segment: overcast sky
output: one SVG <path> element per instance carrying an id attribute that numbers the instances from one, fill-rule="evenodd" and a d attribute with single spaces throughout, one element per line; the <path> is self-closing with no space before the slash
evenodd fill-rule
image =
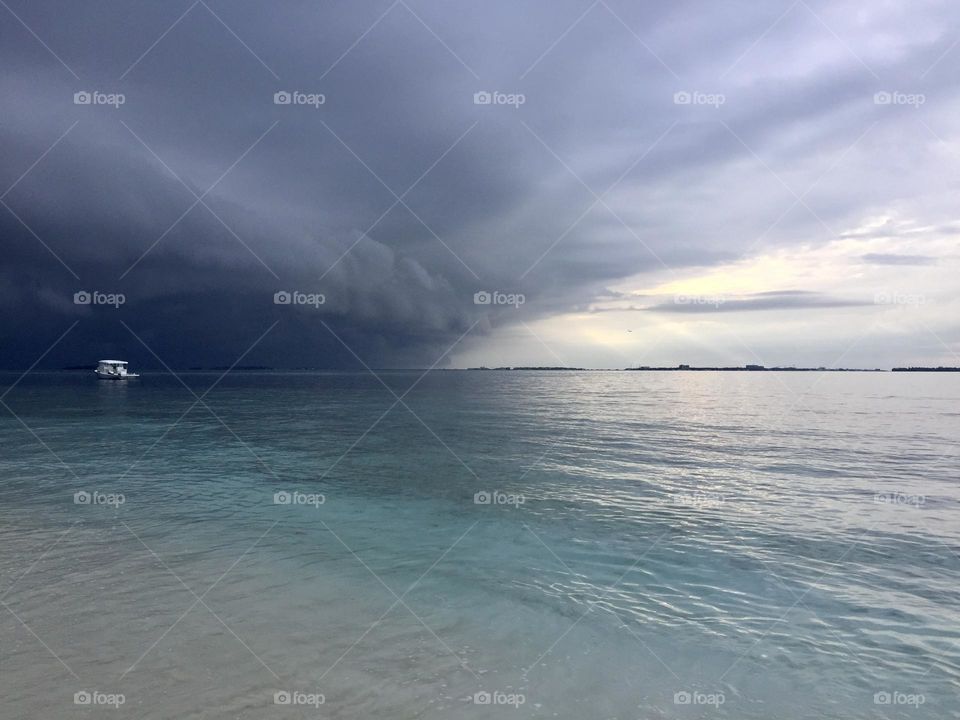
<path id="1" fill-rule="evenodd" d="M 0 245 L 0 365 L 12 369 L 87 364 L 115 355 L 141 367 L 243 365 L 314 367 L 450 367 L 510 365 L 626 366 L 747 363 L 883 367 L 905 364 L 960 365 L 960 172 L 960 7 L 953 2 L 798 0 L 704 2 L 379 0 L 368 2 L 90 1 L 4 0 L 0 5 Z"/>

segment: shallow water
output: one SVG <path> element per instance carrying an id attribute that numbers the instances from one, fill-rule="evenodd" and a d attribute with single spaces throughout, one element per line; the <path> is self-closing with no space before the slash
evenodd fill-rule
<path id="1" fill-rule="evenodd" d="M 85 373 L 31 374 L 6 394 L 0 420 L 0 713 L 4 718 L 120 716 L 143 718 L 385 717 L 396 718 L 960 718 L 960 487 L 960 377 L 921 374 L 504 372 L 431 372 L 405 395 L 420 373 L 380 374 L 402 402 L 369 373 L 227 375 L 207 374 L 151 376 L 123 383 L 94 380 Z M 275 704 L 277 691 L 297 692 L 305 705 Z M 91 705 L 76 705 L 75 692 L 100 692 Z M 108 694 L 124 696 L 118 711 L 103 706 Z M 492 493 L 493 503 L 477 504 L 475 494 Z"/>

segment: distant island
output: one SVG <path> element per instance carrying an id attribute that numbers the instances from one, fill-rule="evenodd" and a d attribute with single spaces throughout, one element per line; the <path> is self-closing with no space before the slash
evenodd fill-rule
<path id="1" fill-rule="evenodd" d="M 882 369 L 850 368 L 805 367 L 783 366 L 767 367 L 762 365 L 750 364 L 739 366 L 712 367 L 708 366 L 693 366 L 685 364 L 681 364 L 675 367 L 661 367 L 641 366 L 634 368 L 624 368 L 628 371 L 708 371 L 727 372 L 748 371 L 807 372 L 886 372 Z"/>
<path id="2" fill-rule="evenodd" d="M 505 366 L 490 368 L 484 366 L 467 368 L 465 370 L 474 371 L 582 371 L 589 370 L 588 368 L 556 366 L 514 366 L 516 367 Z"/>
<path id="3" fill-rule="evenodd" d="M 764 371 L 797 372 L 887 372 L 881 368 L 869 369 L 856 368 L 796 367 L 766 367 L 762 365 L 750 364 L 742 366 L 694 366 L 686 364 L 681 364 L 676 366 L 640 366 L 616 370 L 594 369 L 578 367 L 546 366 L 505 366 L 490 368 L 485 366 L 465 368 L 469 371 L 586 371 L 590 370 L 605 371 L 647 371 L 656 372 L 695 371 L 731 372 Z"/>
<path id="4" fill-rule="evenodd" d="M 960 372 L 960 367 L 953 367 L 939 366 L 937 367 L 907 367 L 893 368 L 891 372 Z"/>
<path id="5" fill-rule="evenodd" d="M 676 366 L 642 366 L 625 368 L 618 370 L 594 369 L 578 367 L 546 366 L 504 366 L 491 368 L 485 366 L 465 368 L 469 371 L 601 371 L 659 372 L 698 371 L 721 372 L 888 372 L 881 368 L 842 368 L 810 367 L 780 366 L 768 367 L 756 364 L 749 364 L 742 366 L 695 366 L 687 364 L 680 364 Z M 960 368 L 939 367 L 941 368 L 894 368 L 893 371 L 938 372 L 960 372 Z"/>

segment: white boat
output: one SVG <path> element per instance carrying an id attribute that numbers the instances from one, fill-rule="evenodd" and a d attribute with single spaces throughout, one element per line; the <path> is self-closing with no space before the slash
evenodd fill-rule
<path id="1" fill-rule="evenodd" d="M 126 361 L 112 360 L 100 360 L 95 371 L 99 379 L 118 379 L 137 378 L 140 374 L 129 373 L 127 368 L 128 364 Z"/>

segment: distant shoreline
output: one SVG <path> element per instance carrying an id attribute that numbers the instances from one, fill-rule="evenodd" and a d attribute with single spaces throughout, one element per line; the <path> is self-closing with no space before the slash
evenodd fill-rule
<path id="1" fill-rule="evenodd" d="M 899 367 L 888 370 L 880 368 L 838 368 L 816 367 L 784 367 L 780 366 L 768 367 L 757 365 L 735 366 L 701 366 L 679 365 L 667 367 L 645 366 L 629 368 L 604 370 L 600 369 L 564 367 L 498 367 L 494 368 L 480 367 L 466 368 L 467 371 L 599 371 L 622 372 L 871 372 L 960 372 L 960 367 Z"/>
<path id="2" fill-rule="evenodd" d="M 437 372 L 522 372 L 526 371 L 551 372 L 866 372 L 870 373 L 897 372 L 943 373 L 960 372 L 960 367 L 939 366 L 935 367 L 895 367 L 891 369 L 873 368 L 786 367 L 780 366 L 768 367 L 756 365 L 736 366 L 699 366 L 680 365 L 676 366 L 643 366 L 631 368 L 596 368 L 549 366 L 518 366 L 447 368 L 433 368 Z M 226 366 L 194 367 L 176 371 L 177 373 L 222 372 L 229 370 L 233 373 L 270 372 L 349 372 L 343 369 L 302 367 L 298 368 L 276 368 L 264 366 L 239 366 L 231 369 Z M 377 368 L 374 372 L 424 372 L 426 368 Z M 80 365 L 62 367 L 52 372 L 73 371 L 92 371 L 96 366 Z M 167 372 L 154 368 L 147 368 L 148 372 Z M 20 370 L 0 370 L 0 372 L 16 373 Z M 34 372 L 51 372 L 50 370 L 38 370 Z"/>

